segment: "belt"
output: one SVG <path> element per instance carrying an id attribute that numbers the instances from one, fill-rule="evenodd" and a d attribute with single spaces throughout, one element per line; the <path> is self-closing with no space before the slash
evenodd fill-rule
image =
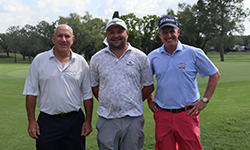
<path id="1" fill-rule="evenodd" d="M 172 113 L 177 113 L 185 111 L 193 108 L 193 106 L 189 106 L 178 109 L 168 109 L 162 108 L 157 105 L 157 108 L 162 109 L 160 110 L 168 111 Z"/>
<path id="2" fill-rule="evenodd" d="M 74 113 L 74 112 L 78 112 L 76 111 L 70 111 L 72 112 L 58 114 L 52 115 L 42 112 L 42 113 L 52 116 L 58 116 L 65 117 L 70 115 Z"/>
<path id="3" fill-rule="evenodd" d="M 59 116 L 64 117 L 68 116 L 77 111 L 73 111 L 71 112 L 65 113 L 57 114 L 54 116 Z"/>

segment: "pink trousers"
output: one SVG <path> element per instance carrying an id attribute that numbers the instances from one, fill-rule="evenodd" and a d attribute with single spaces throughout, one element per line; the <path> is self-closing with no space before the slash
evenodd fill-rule
<path id="1" fill-rule="evenodd" d="M 199 116 L 196 114 L 191 117 L 186 114 L 190 111 L 188 110 L 183 112 L 177 113 L 173 113 L 163 110 L 159 109 L 157 110 L 159 111 L 154 113 L 154 117 L 156 125 L 155 128 L 155 139 L 156 141 L 155 150 L 201 150 L 202 148 L 200 142 L 200 133 L 199 120 Z"/>

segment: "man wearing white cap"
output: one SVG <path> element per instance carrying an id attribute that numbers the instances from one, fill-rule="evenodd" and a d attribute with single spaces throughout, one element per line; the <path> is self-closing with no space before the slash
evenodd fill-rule
<path id="1" fill-rule="evenodd" d="M 161 17 L 158 23 L 159 29 L 159 35 L 163 43 L 161 47 L 151 52 L 148 56 L 152 66 L 153 74 L 156 74 L 157 83 L 157 87 L 154 100 L 152 94 L 148 99 L 149 108 L 154 112 L 155 126 L 155 137 L 156 141 L 155 150 L 163 150 L 167 149 L 172 150 L 201 150 L 202 148 L 200 142 L 199 113 L 206 107 L 216 88 L 220 75 L 217 67 L 213 64 L 202 50 L 188 45 L 182 44 L 178 39 L 181 30 L 178 27 L 178 23 L 174 16 L 167 15 L 162 17 Z M 202 77 L 209 76 L 206 90 L 202 99 L 200 96 L 197 80 L 197 76 L 198 72 Z"/>
<path id="2" fill-rule="evenodd" d="M 144 143 L 144 131 L 143 102 L 150 94 L 154 89 L 153 83 L 154 83 L 149 61 L 146 55 L 141 51 L 131 46 L 127 41 L 129 33 L 126 25 L 124 21 L 117 18 L 115 18 L 107 23 L 106 29 L 106 33 L 108 45 L 107 47 L 101 50 L 91 57 L 90 68 L 91 84 L 94 95 L 99 102 L 99 106 L 97 112 L 99 116 L 96 126 L 98 131 L 97 136 L 98 145 L 100 150 L 141 150 Z"/>

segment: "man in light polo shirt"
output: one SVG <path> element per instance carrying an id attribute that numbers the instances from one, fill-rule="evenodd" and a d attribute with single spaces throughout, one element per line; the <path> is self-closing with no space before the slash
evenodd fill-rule
<path id="1" fill-rule="evenodd" d="M 98 145 L 100 150 L 141 150 L 144 143 L 144 131 L 143 102 L 150 94 L 154 89 L 153 83 L 154 83 L 149 61 L 146 55 L 141 51 L 131 46 L 127 41 L 129 32 L 128 32 L 127 27 L 124 21 L 117 18 L 115 18 L 107 23 L 106 29 L 106 33 L 108 46 L 92 56 L 90 63 L 91 84 L 94 96 L 96 97 L 99 102 L 99 106 L 97 112 L 99 116 L 96 126 L 98 131 L 97 136 Z"/>
<path id="2" fill-rule="evenodd" d="M 162 47 L 156 49 L 149 54 L 148 57 L 151 63 L 153 72 L 156 76 L 157 82 L 157 87 L 154 99 L 152 93 L 148 100 L 148 106 L 154 113 L 154 117 L 156 125 L 155 128 L 155 137 L 156 141 L 155 150 L 165 150 L 166 148 L 170 150 L 198 150 L 202 149 L 200 142 L 200 135 L 199 118 L 198 114 L 206 107 L 216 88 L 220 75 L 218 70 L 201 49 L 183 44 L 178 40 L 180 34 L 180 30 L 178 27 L 178 23 L 175 17 L 170 15 L 162 16 L 158 22 L 159 30 L 159 36 L 163 43 Z M 197 73 L 199 73 L 202 77 L 209 76 L 209 78 L 206 90 L 202 98 L 201 99 L 197 83 Z"/>
<path id="3" fill-rule="evenodd" d="M 37 55 L 34 59 L 29 69 L 27 76 L 23 93 L 26 97 L 26 106 L 29 124 L 28 127 L 28 131 L 31 138 L 36 139 L 36 146 L 38 150 L 85 150 L 85 136 L 89 135 L 92 131 L 91 123 L 93 106 L 91 85 L 90 87 L 89 66 L 83 57 L 75 53 L 71 50 L 71 46 L 74 40 L 73 29 L 67 25 L 63 24 L 57 27 L 54 34 L 52 35 L 53 43 L 56 45 L 50 50 Z M 35 116 L 36 98 L 40 112 L 37 122 Z M 84 106 L 86 115 L 86 120 L 81 108 L 84 102 Z"/>

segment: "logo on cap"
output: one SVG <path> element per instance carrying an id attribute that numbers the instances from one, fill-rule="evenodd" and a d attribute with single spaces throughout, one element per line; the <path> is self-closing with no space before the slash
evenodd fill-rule
<path id="1" fill-rule="evenodd" d="M 162 28 L 166 26 L 171 26 L 175 28 L 178 27 L 178 23 L 175 17 L 170 15 L 166 15 L 166 16 L 161 17 L 158 23 L 159 30 Z"/>
<path id="2" fill-rule="evenodd" d="M 173 22 L 175 25 L 175 20 L 170 18 L 162 18 L 164 19 L 160 20 L 160 25 L 165 22 Z"/>

